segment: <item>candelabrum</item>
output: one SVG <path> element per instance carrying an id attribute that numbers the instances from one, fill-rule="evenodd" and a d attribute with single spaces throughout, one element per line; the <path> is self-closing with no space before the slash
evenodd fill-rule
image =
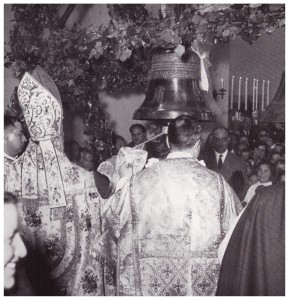
<path id="1" fill-rule="evenodd" d="M 261 112 L 265 110 L 265 106 L 269 104 L 270 96 L 270 81 L 265 79 L 261 80 L 255 78 L 251 79 L 251 85 L 248 77 L 239 77 L 238 82 L 234 75 L 231 78 L 229 108 L 229 119 L 233 125 L 237 123 L 242 121 L 245 116 L 251 116 L 254 124 L 258 124 L 258 120 Z M 252 87 L 252 93 L 249 97 L 248 91 Z M 259 83 L 262 83 L 262 87 L 259 91 Z M 223 80 L 221 80 L 222 86 L 223 88 Z"/>
<path id="2" fill-rule="evenodd" d="M 239 126 L 242 121 L 244 117 L 241 111 L 237 110 L 230 110 L 229 114 L 230 116 L 231 121 L 230 124 L 230 130 L 232 130 L 234 132 L 238 130 L 239 128 Z"/>
<path id="3" fill-rule="evenodd" d="M 249 117 L 250 116 L 252 120 L 254 125 L 258 125 L 259 122 L 258 121 L 260 116 L 260 112 L 256 110 L 253 110 L 250 115 L 250 112 L 248 111 L 234 110 L 230 110 L 229 113 L 229 120 L 231 120 L 230 125 L 230 130 L 234 131 L 238 131 L 240 124 L 245 117 Z"/>

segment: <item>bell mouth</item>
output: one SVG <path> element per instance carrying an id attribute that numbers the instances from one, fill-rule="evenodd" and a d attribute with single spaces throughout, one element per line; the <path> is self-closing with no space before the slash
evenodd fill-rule
<path id="1" fill-rule="evenodd" d="M 215 116 L 212 112 L 208 111 L 202 111 L 194 109 L 182 109 L 174 110 L 158 109 L 158 110 L 151 108 L 141 108 L 137 110 L 136 110 L 133 116 L 134 121 L 135 120 L 170 120 L 174 119 L 179 116 L 184 115 L 191 116 L 195 118 L 200 121 L 216 122 L 215 121 Z"/>

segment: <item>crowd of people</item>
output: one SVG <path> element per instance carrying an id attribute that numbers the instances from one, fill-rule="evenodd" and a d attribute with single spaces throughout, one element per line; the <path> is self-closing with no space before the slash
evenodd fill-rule
<path id="1" fill-rule="evenodd" d="M 262 126 L 254 125 L 250 117 L 246 116 L 241 122 L 238 130 L 231 132 L 226 128 L 215 128 L 207 139 L 200 157 L 203 158 L 208 168 L 215 171 L 219 171 L 230 184 L 238 196 L 244 206 L 252 199 L 258 187 L 267 186 L 285 180 L 285 132 L 279 123 L 273 126 Z"/>
<path id="2" fill-rule="evenodd" d="M 203 130 L 201 124 L 191 116 L 180 116 L 170 121 L 166 133 L 159 127 L 154 137 L 148 138 L 146 128 L 140 124 L 133 124 L 129 129 L 132 140 L 128 145 L 121 136 L 113 135 L 113 156 L 94 170 L 92 152 L 72 140 L 63 143 L 61 98 L 55 85 L 47 73 L 38 67 L 30 74 L 26 73 L 19 84 L 18 96 L 30 137 L 25 137 L 21 123 L 16 117 L 4 115 L 4 149 L 5 227 L 4 286 L 6 295 L 94 295 L 167 296 L 190 295 L 200 296 L 219 295 L 285 295 L 285 133 L 281 123 L 266 127 L 253 124 L 251 117 L 245 116 L 234 133 L 224 127 L 215 127 L 203 143 Z"/>

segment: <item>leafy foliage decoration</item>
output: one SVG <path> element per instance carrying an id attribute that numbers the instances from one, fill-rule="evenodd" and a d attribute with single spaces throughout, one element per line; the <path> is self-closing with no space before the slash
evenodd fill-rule
<path id="1" fill-rule="evenodd" d="M 32 70 L 37 64 L 46 70 L 56 83 L 62 97 L 63 105 L 82 116 L 85 121 L 85 133 L 91 136 L 91 148 L 96 149 L 98 163 L 104 159 L 110 154 L 111 142 L 111 133 L 98 93 L 102 90 L 115 96 L 119 96 L 132 91 L 142 93 L 145 89 L 152 55 L 155 50 L 160 48 L 171 49 L 180 49 L 179 45 L 210 48 L 217 42 L 224 43 L 237 35 L 250 44 L 254 43 L 262 33 L 271 33 L 277 28 L 285 26 L 285 4 L 160 4 L 159 17 L 155 18 L 151 17 L 144 4 L 107 4 L 110 21 L 107 27 L 93 25 L 87 28 L 76 27 L 70 30 L 58 26 L 60 5 L 52 4 L 14 4 L 12 8 L 16 22 L 10 34 L 10 48 L 5 55 L 5 67 L 12 68 L 16 76 L 20 79 L 24 72 Z"/>

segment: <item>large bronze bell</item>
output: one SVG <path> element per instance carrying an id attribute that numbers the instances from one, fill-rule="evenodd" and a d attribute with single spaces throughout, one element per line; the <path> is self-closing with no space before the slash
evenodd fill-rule
<path id="1" fill-rule="evenodd" d="M 155 53 L 152 59 L 152 65 L 148 79 L 148 86 L 145 99 L 142 105 L 134 113 L 133 119 L 140 120 L 169 120 L 181 115 L 190 115 L 201 121 L 215 121 L 215 115 L 206 107 L 205 102 L 202 98 L 202 93 L 199 87 L 200 71 L 200 59 L 198 55 L 192 51 L 183 55 L 181 59 L 173 50 L 162 50 Z"/>
<path id="2" fill-rule="evenodd" d="M 266 107 L 264 112 L 261 114 L 260 121 L 262 123 L 285 123 L 285 72 L 283 72 L 281 80 L 277 91 L 274 97 L 267 107 Z"/>

